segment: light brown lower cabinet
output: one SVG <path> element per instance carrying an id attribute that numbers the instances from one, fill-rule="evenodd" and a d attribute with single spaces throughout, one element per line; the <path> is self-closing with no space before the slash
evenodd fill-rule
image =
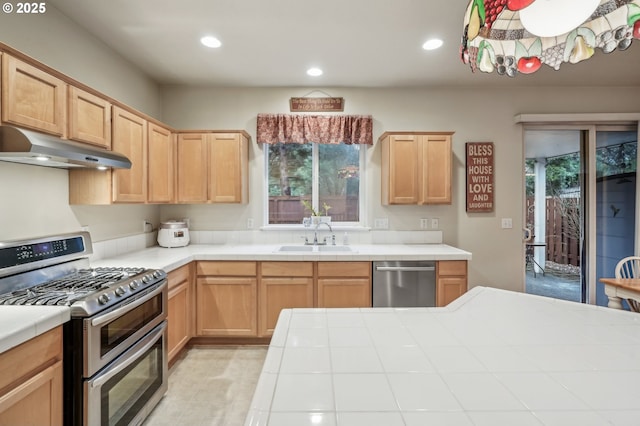
<path id="1" fill-rule="evenodd" d="M 266 336 L 272 335 L 281 310 L 288 308 L 309 308 L 314 306 L 313 262 L 261 262 L 261 277 L 259 287 L 259 336 Z"/>
<path id="2" fill-rule="evenodd" d="M 317 307 L 322 308 L 370 307 L 372 306 L 371 291 L 371 262 L 318 262 L 317 297 Z"/>
<path id="3" fill-rule="evenodd" d="M 167 319 L 168 343 L 168 360 L 170 364 L 186 345 L 193 334 L 193 319 L 194 319 L 192 282 L 190 272 L 190 265 L 186 265 L 173 271 L 168 274 L 168 315 Z"/>
<path id="4" fill-rule="evenodd" d="M 257 337 L 257 262 L 212 261 L 197 262 L 196 297 L 196 336 L 212 336 L 223 337 L 232 336 Z"/>
<path id="5" fill-rule="evenodd" d="M 63 406 L 62 327 L 59 326 L 16 347 L 0 355 L 0 421 L 1 425 L 33 425 L 44 426 L 63 425 Z"/>
<path id="6" fill-rule="evenodd" d="M 436 306 L 440 307 L 445 306 L 462 295 L 467 291 L 467 261 L 462 260 L 458 261 L 437 261 L 436 294 Z"/>

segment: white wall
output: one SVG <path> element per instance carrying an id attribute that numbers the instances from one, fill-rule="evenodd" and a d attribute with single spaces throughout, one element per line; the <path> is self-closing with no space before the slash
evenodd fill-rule
<path id="1" fill-rule="evenodd" d="M 382 206 L 380 196 L 380 151 L 377 145 L 369 148 L 367 155 L 367 221 L 371 226 L 374 218 L 389 217 L 391 230 L 419 230 L 419 218 L 439 217 L 445 243 L 473 252 L 473 258 L 469 268 L 471 285 L 486 285 L 519 291 L 523 289 L 523 248 L 522 243 L 523 207 L 523 157 L 522 128 L 514 123 L 514 115 L 529 113 L 637 112 L 640 88 L 583 88 L 540 87 L 536 88 L 511 88 L 507 90 L 456 88 L 371 89 L 321 88 L 326 94 L 345 97 L 345 114 L 371 114 L 374 119 L 374 141 L 385 131 L 455 131 L 453 139 L 454 170 L 453 177 L 453 203 L 449 206 Z M 264 168 L 263 149 L 255 143 L 256 118 L 258 113 L 287 113 L 289 97 L 303 96 L 311 90 L 303 88 L 216 88 L 167 86 L 163 88 L 163 115 L 166 122 L 176 128 L 225 129 L 243 129 L 252 135 L 250 155 L 250 201 L 249 205 L 205 206 L 169 206 L 160 208 L 162 219 L 189 217 L 195 230 L 219 229 L 244 229 L 247 218 L 253 217 L 257 226 L 262 224 Z M 472 141 L 492 141 L 495 145 L 495 211 L 491 213 L 465 213 L 465 160 L 464 143 Z M 501 218 L 513 218 L 513 229 L 501 230 Z"/>
<path id="2" fill-rule="evenodd" d="M 160 118 L 161 107 L 159 86 L 142 72 L 55 9 L 51 4 L 47 4 L 47 13 L 42 15 L 32 15 L 0 14 L 0 41 L 77 80 L 144 113 Z M 114 206 L 68 207 L 68 173 L 62 170 L 0 162 L 0 241 L 65 232 L 77 231 L 81 225 L 89 225 L 94 242 L 142 232 L 142 219 L 159 221 L 159 208 L 155 206 Z"/>

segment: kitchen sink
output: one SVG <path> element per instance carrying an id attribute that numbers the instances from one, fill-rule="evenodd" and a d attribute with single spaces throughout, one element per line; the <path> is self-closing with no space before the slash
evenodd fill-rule
<path id="1" fill-rule="evenodd" d="M 328 245 L 324 246 L 320 245 L 293 245 L 291 246 L 282 246 L 276 251 L 281 252 L 352 252 L 351 248 L 347 246 L 338 246 Z"/>

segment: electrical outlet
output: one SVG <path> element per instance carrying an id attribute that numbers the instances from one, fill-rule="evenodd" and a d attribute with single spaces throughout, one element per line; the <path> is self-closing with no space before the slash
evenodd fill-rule
<path id="1" fill-rule="evenodd" d="M 431 228 L 435 230 L 439 229 L 439 219 L 437 218 L 432 218 L 431 221 Z"/>
<path id="2" fill-rule="evenodd" d="M 377 229 L 388 229 L 389 227 L 389 222 L 388 218 L 378 218 L 374 219 L 374 228 Z"/>
<path id="3" fill-rule="evenodd" d="M 428 220 L 427 218 L 424 218 L 420 219 L 420 228 L 423 229 L 427 229 L 428 227 Z"/>
<path id="4" fill-rule="evenodd" d="M 252 218 L 248 218 L 247 221 L 247 229 L 253 229 L 254 225 L 254 219 Z"/>
<path id="5" fill-rule="evenodd" d="M 501 225 L 502 229 L 512 229 L 513 227 L 512 218 L 502 218 L 501 223 Z"/>

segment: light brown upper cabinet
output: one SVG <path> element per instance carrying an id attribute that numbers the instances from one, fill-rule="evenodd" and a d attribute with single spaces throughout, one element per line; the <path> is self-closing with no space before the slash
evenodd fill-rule
<path id="1" fill-rule="evenodd" d="M 453 132 L 386 132 L 379 139 L 382 145 L 382 203 L 386 205 L 391 204 L 451 204 L 451 182 L 452 164 L 451 143 Z"/>
<path id="2" fill-rule="evenodd" d="M 67 86 L 65 82 L 37 68 L 7 54 L 3 54 L 2 59 L 2 121 L 24 127 L 64 137 L 66 133 L 66 106 Z"/>
<path id="3" fill-rule="evenodd" d="M 244 132 L 210 132 L 206 133 L 182 133 L 178 135 L 177 148 L 177 200 L 181 203 L 246 203 L 248 199 L 248 135 Z"/>
<path id="4" fill-rule="evenodd" d="M 147 147 L 148 159 L 148 194 L 147 201 L 150 203 L 169 203 L 175 200 L 174 192 L 175 182 L 175 137 L 169 129 L 160 126 L 154 123 L 148 123 L 148 143 Z"/>
<path id="5" fill-rule="evenodd" d="M 111 103 L 105 99 L 87 92 L 74 86 L 69 86 L 68 138 L 73 140 L 90 144 L 107 149 L 111 149 Z"/>
<path id="6" fill-rule="evenodd" d="M 147 121 L 143 118 L 115 105 L 113 111 L 113 136 L 112 149 L 128 157 L 132 164 L 131 169 L 117 169 L 112 171 L 113 182 L 112 197 L 113 202 L 142 203 L 146 202 L 147 192 Z"/>

